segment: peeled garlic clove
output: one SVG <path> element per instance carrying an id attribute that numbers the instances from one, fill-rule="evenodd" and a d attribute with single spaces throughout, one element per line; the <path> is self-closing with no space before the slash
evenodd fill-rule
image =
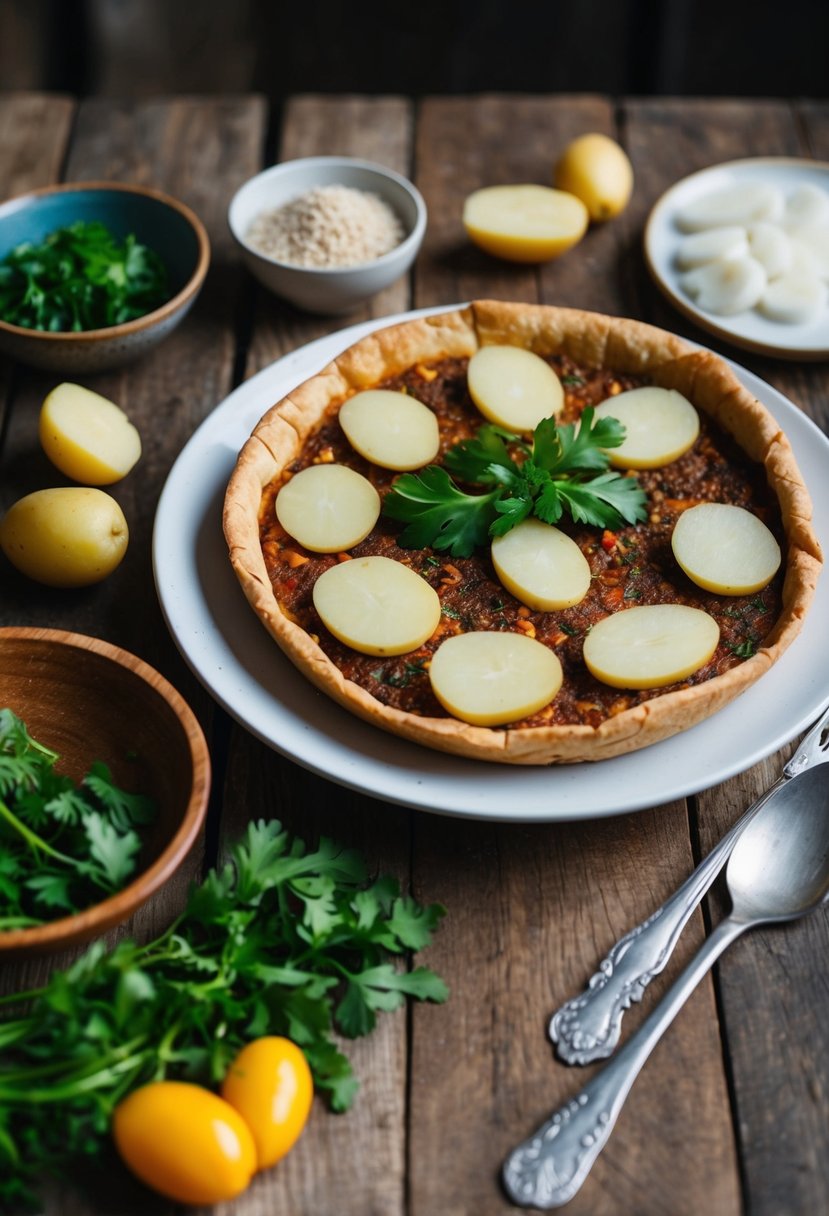
<path id="1" fill-rule="evenodd" d="M 720 227 L 693 233 L 681 239 L 677 250 L 676 263 L 680 269 L 687 270 L 716 260 L 744 256 L 750 251 L 745 229 L 739 226 Z"/>
<path id="2" fill-rule="evenodd" d="M 774 278 L 790 269 L 792 262 L 792 251 L 791 242 L 786 232 L 779 226 L 765 221 L 761 221 L 748 228 L 748 239 L 750 255 L 763 266 L 769 279 Z"/>
<path id="3" fill-rule="evenodd" d="M 380 556 L 350 559 L 326 570 L 316 581 L 313 591 L 314 606 L 326 627 L 336 638 L 357 651 L 372 655 L 398 655 L 417 649 L 435 631 L 441 616 L 440 600 L 433 588 L 409 567 L 392 559 Z"/>
<path id="4" fill-rule="evenodd" d="M 790 230 L 790 236 L 793 248 L 793 257 L 792 268 L 810 271 L 821 279 L 829 280 L 829 227 L 798 227 Z"/>
<path id="5" fill-rule="evenodd" d="M 768 184 L 758 183 L 744 183 L 740 185 L 723 188 L 701 196 L 688 203 L 677 213 L 676 222 L 683 231 L 690 232 L 732 225 L 743 225 L 762 220 L 775 220 L 783 214 L 784 202 L 781 192 Z"/>
<path id="6" fill-rule="evenodd" d="M 311 552 L 334 553 L 349 549 L 365 538 L 374 526 L 380 513 L 380 498 L 374 486 L 363 476 L 345 465 L 323 464 L 310 466 L 294 475 L 278 492 L 275 503 L 275 511 L 278 521 L 288 534 Z"/>
<path id="7" fill-rule="evenodd" d="M 560 380 L 549 364 L 539 356 L 522 348 L 513 346 L 489 345 L 478 350 L 469 361 L 467 375 L 469 392 L 477 407 L 488 420 L 513 431 L 524 433 L 532 432 L 539 422 L 560 412 L 564 402 L 564 394 Z"/>
<path id="8" fill-rule="evenodd" d="M 619 447 L 606 449 L 609 460 L 614 467 L 628 469 L 641 469 L 661 467 L 675 460 L 691 447 L 699 434 L 699 417 L 695 408 L 684 396 L 675 390 L 654 386 L 643 386 L 616 394 L 596 406 L 595 418 L 614 417 L 625 427 L 625 438 Z"/>
<path id="9" fill-rule="evenodd" d="M 588 670 L 600 681 L 617 688 L 643 689 L 661 687 L 685 679 L 704 665 L 713 655 L 719 640 L 719 628 L 715 620 L 704 611 L 683 604 L 664 604 L 633 607 L 613 614 L 594 625 L 585 639 L 583 654 Z"/>
<path id="10" fill-rule="evenodd" d="M 537 519 L 526 519 L 504 535 L 493 540 L 491 547 L 491 557 L 495 571 L 504 587 L 523 603 L 539 611 L 555 611 L 575 605 L 583 599 L 590 587 L 591 571 L 586 558 L 574 540 L 558 529 Z"/>
<path id="11" fill-rule="evenodd" d="M 782 221 L 786 228 L 829 225 L 829 193 L 810 183 L 803 183 L 787 198 Z"/>
<path id="12" fill-rule="evenodd" d="M 818 277 L 809 270 L 791 270 L 769 283 L 757 306 L 759 311 L 770 320 L 787 324 L 802 324 L 811 321 L 821 309 L 826 299 L 826 286 Z"/>
<path id="13" fill-rule="evenodd" d="M 734 315 L 755 306 L 766 288 L 767 276 L 761 264 L 752 257 L 744 257 L 710 263 L 688 272 L 680 278 L 680 285 L 702 310 L 718 315 Z"/>
<path id="14" fill-rule="evenodd" d="M 434 460 L 440 445 L 439 430 L 436 416 L 427 406 L 405 393 L 381 389 L 359 392 L 345 402 L 339 412 L 339 422 L 353 448 L 371 462 L 379 466 L 397 471 L 418 469 Z"/>
<path id="15" fill-rule="evenodd" d="M 683 512 L 675 526 L 670 543 L 678 563 L 693 582 L 704 589 L 723 595 L 748 595 L 765 587 L 775 575 L 781 563 L 780 547 L 771 532 L 761 520 L 751 512 L 735 505 L 718 503 L 704 503 Z"/>
<path id="16" fill-rule="evenodd" d="M 451 637 L 442 643 L 431 660 L 429 674 L 435 696 L 450 714 L 473 725 L 491 726 L 515 722 L 541 709 L 553 699 L 561 686 L 563 675 L 559 658 L 544 645 L 522 634 L 509 631 L 477 631 Z"/>

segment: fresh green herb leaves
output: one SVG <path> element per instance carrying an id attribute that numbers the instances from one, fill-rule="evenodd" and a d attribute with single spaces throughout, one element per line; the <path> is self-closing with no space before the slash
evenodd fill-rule
<path id="1" fill-rule="evenodd" d="M 141 795 L 129 794 L 115 786 L 110 770 L 101 762 L 95 762 L 79 787 L 72 779 L 55 772 L 58 754 L 32 738 L 24 722 L 7 707 L 0 710 L 0 932 L 39 924 L 83 909 L 123 887 L 135 871 L 141 840 L 136 828 L 151 822 L 156 810 L 151 800 Z"/>
<path id="2" fill-rule="evenodd" d="M 40 244 L 24 243 L 13 249 L 0 264 L 0 316 L 6 322 L 26 328 L 55 332 L 78 332 L 112 326 L 140 317 L 163 304 L 169 297 L 166 267 L 159 256 L 130 234 L 121 242 L 103 223 L 79 221 L 50 233 Z"/>
<path id="3" fill-rule="evenodd" d="M 406 524 L 397 539 L 402 547 L 431 547 L 463 558 L 532 515 L 552 525 L 558 522 L 566 511 L 575 521 L 609 529 L 646 518 L 645 494 L 634 478 L 609 470 L 608 449 L 621 445 L 625 430 L 615 418 L 601 418 L 594 422 L 594 409 L 586 407 L 578 424 L 557 425 L 553 418 L 543 420 L 536 428 L 531 446 L 502 428 L 485 423 L 473 439 L 461 441 L 446 454 L 444 467 L 430 465 L 418 474 L 401 474 L 383 502 L 383 514 Z M 471 494 L 460 489 L 446 469 L 465 483 L 485 487 L 483 492 Z"/>
<path id="4" fill-rule="evenodd" d="M 216 1085 L 242 1044 L 264 1034 L 286 1034 L 303 1049 L 312 1070 L 317 1091 L 326 1093 L 333 1110 L 346 1110 L 358 1088 L 349 1062 L 333 1041 L 335 1031 L 352 1038 L 372 1031 L 378 1012 L 397 1009 L 408 996 L 442 1003 L 448 996 L 444 982 L 425 966 L 407 970 L 394 960 L 427 946 L 445 910 L 439 905 L 420 906 L 389 877 L 368 878 L 363 857 L 324 838 L 313 851 L 272 821 L 252 823 L 226 863 L 192 891 L 185 911 L 162 936 L 145 946 L 124 940 L 110 951 L 98 942 L 67 970 L 54 972 L 45 989 L 4 998 L 9 1011 L 0 1014 L 0 1212 L 14 1212 L 48 1174 L 77 1164 L 84 1174 L 106 1153 L 111 1112 L 126 1092 L 147 1081 L 171 1076 Z"/>

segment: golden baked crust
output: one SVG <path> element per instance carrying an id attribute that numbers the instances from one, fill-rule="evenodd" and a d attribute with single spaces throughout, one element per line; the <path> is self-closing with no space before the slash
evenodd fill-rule
<path id="1" fill-rule="evenodd" d="M 644 323 L 576 310 L 478 300 L 466 308 L 385 328 L 357 343 L 265 414 L 242 449 L 226 492 L 224 528 L 233 567 L 253 610 L 295 665 L 321 689 L 364 720 L 428 747 L 482 760 L 534 765 L 603 759 L 643 747 L 690 727 L 723 707 L 762 676 L 796 636 L 813 595 L 823 558 L 811 524 L 811 504 L 788 442 L 769 412 L 743 387 L 724 362 L 712 354 L 695 350 L 678 338 Z M 565 354 L 584 366 L 610 368 L 618 374 L 646 374 L 651 383 L 678 390 L 731 435 L 752 461 L 762 466 L 779 504 L 786 547 L 782 613 L 761 648 L 752 657 L 705 682 L 660 694 L 604 720 L 599 726 L 557 725 L 493 729 L 473 726 L 449 717 L 425 717 L 383 704 L 362 687 L 345 677 L 312 636 L 281 609 L 272 587 L 260 544 L 259 517 L 263 492 L 298 455 L 329 412 L 351 395 L 415 365 L 450 357 L 469 358 L 480 346 L 495 342 L 516 344 L 541 355 Z"/>

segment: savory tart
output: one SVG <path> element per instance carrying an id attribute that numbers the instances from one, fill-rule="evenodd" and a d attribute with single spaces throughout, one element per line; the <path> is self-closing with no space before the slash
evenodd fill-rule
<path id="1" fill-rule="evenodd" d="M 467 307 L 386 327 L 357 343 L 264 414 L 239 456 L 225 496 L 224 527 L 232 564 L 251 606 L 280 647 L 313 683 L 362 719 L 425 746 L 481 760 L 525 764 L 600 760 L 650 745 L 710 716 L 762 677 L 796 636 L 812 598 L 823 558 L 811 523 L 811 502 L 789 445 L 774 419 L 717 357 L 643 323 L 570 309 L 479 301 Z"/>

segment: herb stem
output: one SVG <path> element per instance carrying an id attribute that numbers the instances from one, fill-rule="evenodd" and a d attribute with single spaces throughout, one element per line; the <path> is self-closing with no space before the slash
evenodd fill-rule
<path id="1" fill-rule="evenodd" d="M 0 815 L 29 845 L 33 849 L 41 852 L 74 868 L 76 864 L 75 860 L 55 849 L 34 832 L 14 814 L 2 799 L 0 799 Z"/>

